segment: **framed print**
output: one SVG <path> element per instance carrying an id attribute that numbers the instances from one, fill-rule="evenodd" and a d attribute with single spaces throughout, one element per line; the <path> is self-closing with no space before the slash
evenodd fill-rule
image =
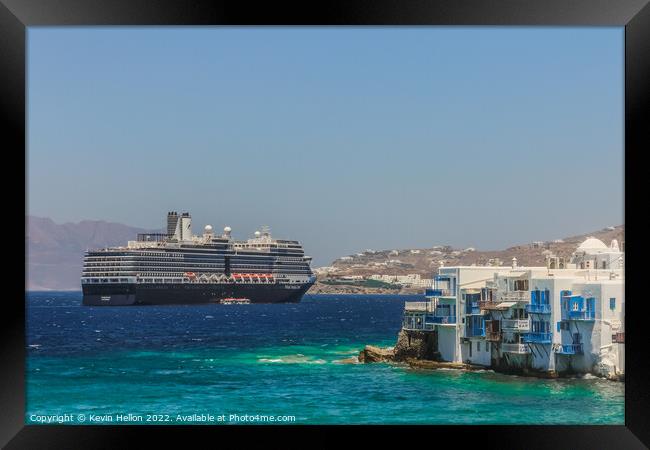
<path id="1" fill-rule="evenodd" d="M 25 264 L 23 274 L 10 277 L 10 287 L 24 279 L 24 304 L 12 292 L 5 299 L 2 442 L 8 448 L 128 446 L 135 435 L 232 435 L 243 442 L 256 433 L 272 439 L 287 430 L 315 432 L 334 444 L 333 429 L 418 440 L 433 435 L 501 448 L 549 448 L 561 442 L 573 448 L 643 448 L 649 444 L 643 299 L 637 290 L 643 202 L 633 197 L 642 187 L 640 155 L 647 138 L 650 6 L 645 1 L 603 2 L 420 1 L 407 3 L 350 1 L 317 5 L 278 4 L 246 8 L 231 2 L 57 2 L 1 0 L 1 105 L 9 139 L 6 154 L 24 155 Z M 4 231 L 10 244 L 22 216 L 7 207 Z"/>

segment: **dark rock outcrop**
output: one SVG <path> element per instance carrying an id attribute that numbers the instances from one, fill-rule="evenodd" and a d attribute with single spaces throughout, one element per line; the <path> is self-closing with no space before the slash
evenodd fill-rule
<path id="1" fill-rule="evenodd" d="M 405 361 L 409 359 L 440 361 L 440 355 L 437 351 L 437 333 L 433 332 L 411 331 L 401 330 L 398 335 L 397 342 L 394 349 L 394 361 Z"/>

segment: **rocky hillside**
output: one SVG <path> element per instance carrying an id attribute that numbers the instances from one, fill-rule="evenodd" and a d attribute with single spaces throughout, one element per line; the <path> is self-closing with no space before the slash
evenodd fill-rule
<path id="1" fill-rule="evenodd" d="M 84 253 L 86 249 L 115 245 L 123 245 L 129 240 L 134 240 L 138 233 L 152 232 L 154 230 L 146 230 L 115 223 L 88 220 L 77 223 L 55 224 L 52 219 L 28 216 L 26 239 L 27 269 L 26 290 L 80 290 L 80 278 Z"/>
<path id="2" fill-rule="evenodd" d="M 379 275 L 396 275 L 419 274 L 430 279 L 442 263 L 446 266 L 465 265 L 511 264 L 513 256 L 517 258 L 518 265 L 527 266 L 545 266 L 545 256 L 550 253 L 562 257 L 569 257 L 579 244 L 590 236 L 596 237 L 609 245 L 612 239 L 617 239 L 620 246 L 624 241 L 624 224 L 587 233 L 553 241 L 537 242 L 519 245 L 502 250 L 484 251 L 472 248 L 459 249 L 448 246 L 437 246 L 428 248 L 383 250 L 379 251 L 366 251 L 340 258 L 334 261 L 329 268 L 318 270 L 319 280 L 309 293 L 410 293 L 422 291 L 422 289 L 391 289 L 366 287 L 359 283 L 333 282 L 341 277 Z"/>

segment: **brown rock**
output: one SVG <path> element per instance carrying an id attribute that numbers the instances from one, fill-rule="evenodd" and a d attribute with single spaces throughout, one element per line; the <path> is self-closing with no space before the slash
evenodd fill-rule
<path id="1" fill-rule="evenodd" d="M 351 358 L 347 358 L 335 361 L 335 363 L 342 364 L 356 364 L 360 362 L 361 362 L 359 358 L 355 357 L 349 357 Z"/>
<path id="2" fill-rule="evenodd" d="M 367 363 L 378 362 L 385 362 L 392 361 L 394 356 L 393 352 L 393 348 L 382 348 L 370 345 L 367 345 L 360 353 L 358 358 L 359 362 Z"/>

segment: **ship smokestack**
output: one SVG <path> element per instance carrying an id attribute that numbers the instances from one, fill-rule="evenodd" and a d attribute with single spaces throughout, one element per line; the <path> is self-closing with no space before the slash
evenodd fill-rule
<path id="1" fill-rule="evenodd" d="M 180 221 L 180 239 L 178 240 L 185 241 L 192 239 L 191 218 L 190 214 L 187 212 L 183 212 Z"/>
<path id="2" fill-rule="evenodd" d="M 167 234 L 169 238 L 179 240 L 180 236 L 180 223 L 178 213 L 174 211 L 170 211 L 172 212 L 168 212 L 167 219 Z"/>

